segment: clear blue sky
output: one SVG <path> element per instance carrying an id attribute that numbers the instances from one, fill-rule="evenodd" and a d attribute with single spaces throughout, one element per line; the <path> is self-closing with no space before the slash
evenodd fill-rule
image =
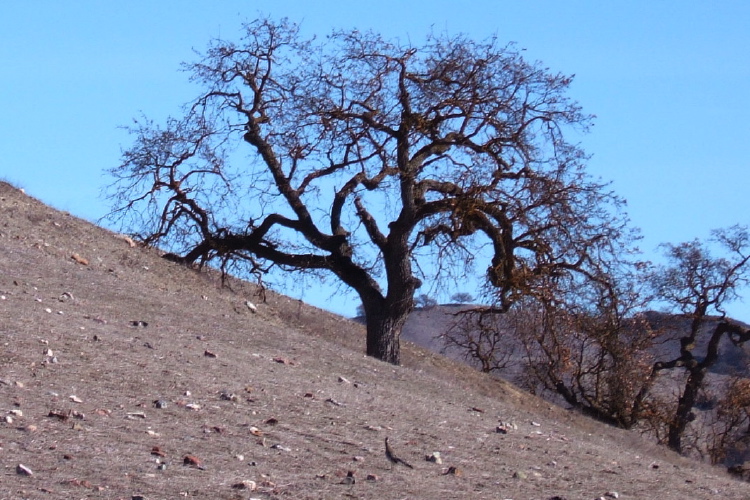
<path id="1" fill-rule="evenodd" d="M 746 206 L 750 175 L 750 2 L 737 0 L 710 2 L 691 0 L 572 1 L 436 0 L 358 2 L 277 0 L 273 2 L 248 1 L 132 0 L 126 2 L 38 0 L 0 3 L 0 175 L 48 204 L 95 222 L 109 209 L 99 192 L 109 180 L 103 171 L 119 163 L 121 149 L 131 144 L 128 135 L 119 128 L 141 112 L 160 121 L 196 94 L 178 65 L 194 59 L 193 49 L 203 50 L 211 38 L 235 38 L 241 23 L 262 13 L 302 22 L 305 33 L 325 35 L 334 28 L 370 29 L 419 44 L 429 30 L 467 33 L 479 39 L 494 35 L 525 48 L 527 57 L 539 60 L 554 71 L 577 75 L 571 91 L 587 112 L 597 115 L 595 128 L 581 140 L 591 155 L 590 173 L 613 182 L 614 190 L 628 200 L 631 219 L 645 237 L 641 248 L 652 257 L 658 244 L 708 237 L 709 229 L 750 222 Z M 303 300 L 350 315 L 357 302 L 307 290 Z M 750 294 L 745 302 L 729 309 L 733 315 L 750 322 Z"/>

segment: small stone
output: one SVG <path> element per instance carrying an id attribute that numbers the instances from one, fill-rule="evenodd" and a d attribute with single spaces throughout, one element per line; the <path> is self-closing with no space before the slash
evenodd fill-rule
<path id="1" fill-rule="evenodd" d="M 615 491 L 609 491 L 611 492 L 606 492 L 604 496 L 608 498 L 618 499 L 619 497 L 619 493 Z"/>
<path id="2" fill-rule="evenodd" d="M 154 401 L 153 402 L 153 406 L 158 409 L 162 409 L 166 408 L 169 404 L 167 400 L 162 399 L 158 399 Z"/>
<path id="3" fill-rule="evenodd" d="M 373 482 L 381 480 L 380 479 L 380 477 L 374 474 L 369 474 L 366 476 L 366 480 L 369 481 L 373 481 Z"/>
<path id="4" fill-rule="evenodd" d="M 458 477 L 462 476 L 462 471 L 458 468 L 454 466 L 450 466 L 444 473 L 443 471 L 443 475 L 452 475 Z"/>
<path id="5" fill-rule="evenodd" d="M 425 457 L 426 461 L 431 462 L 438 464 L 442 464 L 442 460 L 440 452 L 437 452 L 437 451 Z"/>
<path id="6" fill-rule="evenodd" d="M 516 479 L 521 479 L 523 480 L 528 478 L 526 477 L 528 477 L 526 473 L 522 471 L 515 471 L 512 477 Z"/>
<path id="7" fill-rule="evenodd" d="M 191 455 L 186 455 L 183 459 L 183 465 L 190 466 L 203 469 L 202 462 L 198 457 Z"/>
<path id="8" fill-rule="evenodd" d="M 207 350 L 204 351 L 204 356 L 207 357 L 212 358 L 216 358 L 217 356 L 217 354 L 211 351 Z"/>
<path id="9" fill-rule="evenodd" d="M 14 420 L 13 421 L 13 417 L 10 415 L 6 415 L 4 418 L 5 423 L 10 424 L 12 424 Z"/>
<path id="10" fill-rule="evenodd" d="M 90 262 L 86 259 L 75 253 L 71 255 L 71 259 L 78 263 L 82 265 L 88 266 Z"/>
<path id="11" fill-rule="evenodd" d="M 354 485 L 356 481 L 354 475 L 354 471 L 349 471 L 348 470 L 347 475 L 340 483 L 340 484 L 349 485 Z"/>
<path id="12" fill-rule="evenodd" d="M 511 422 L 500 422 L 500 424 L 495 428 L 496 433 L 505 434 L 507 434 L 513 431 L 517 430 L 517 425 Z"/>
<path id="13" fill-rule="evenodd" d="M 249 480 L 243 480 L 243 481 L 236 483 L 232 485 L 232 489 L 236 489 L 254 491 L 257 487 L 257 485 L 255 481 Z"/>
<path id="14" fill-rule="evenodd" d="M 277 449 L 281 451 L 287 452 L 291 452 L 292 450 L 289 448 L 279 444 L 275 444 L 270 447 L 273 449 Z"/>
<path id="15" fill-rule="evenodd" d="M 238 402 L 240 397 L 233 393 L 231 393 L 227 391 L 223 391 L 220 395 L 220 399 L 223 400 L 227 401 Z"/>
<path id="16" fill-rule="evenodd" d="M 274 356 L 273 361 L 280 364 L 291 365 L 296 364 L 292 361 L 286 358 L 282 357 L 275 357 Z"/>
<path id="17" fill-rule="evenodd" d="M 338 382 L 342 383 L 351 384 L 351 382 L 347 379 L 342 376 L 339 376 L 338 378 Z"/>
<path id="18" fill-rule="evenodd" d="M 18 464 L 16 468 L 16 473 L 20 475 L 31 476 L 33 475 L 33 471 L 28 467 L 22 464 Z"/>
<path id="19" fill-rule="evenodd" d="M 82 403 L 83 401 L 75 395 L 72 395 L 68 398 L 73 402 L 78 403 Z"/>
<path id="20" fill-rule="evenodd" d="M 257 307 L 252 302 L 248 301 L 246 301 L 245 304 L 250 311 L 254 314 L 257 313 Z"/>
<path id="21" fill-rule="evenodd" d="M 157 456 L 160 457 L 166 457 L 166 453 L 158 446 L 153 446 L 151 451 L 151 455 Z"/>

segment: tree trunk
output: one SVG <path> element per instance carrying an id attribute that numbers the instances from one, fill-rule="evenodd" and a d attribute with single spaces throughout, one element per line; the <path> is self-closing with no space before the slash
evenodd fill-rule
<path id="1" fill-rule="evenodd" d="M 690 374 L 686 383 L 685 390 L 679 399 L 677 409 L 673 421 L 670 423 L 668 433 L 668 447 L 674 451 L 681 453 L 682 451 L 681 439 L 689 422 L 693 420 L 693 415 L 692 410 L 695 404 L 699 391 L 702 387 L 706 372 L 706 368 L 697 366 L 689 370 Z"/>
<path id="2" fill-rule="evenodd" d="M 390 311 L 382 307 L 380 312 L 371 312 L 365 307 L 367 317 L 366 321 L 367 337 L 366 341 L 367 355 L 371 356 L 395 365 L 400 365 L 400 337 L 401 331 L 408 317 L 408 312 Z"/>
<path id="3" fill-rule="evenodd" d="M 702 388 L 707 372 L 716 362 L 719 358 L 719 343 L 723 333 L 742 331 L 722 320 L 716 327 L 708 343 L 706 355 L 702 361 L 688 366 L 689 375 L 682 395 L 679 400 L 675 417 L 669 427 L 668 438 L 668 447 L 677 452 L 682 453 L 681 439 L 689 422 L 693 420 L 692 410 L 696 402 L 699 392 Z M 696 338 L 698 330 L 701 326 L 701 322 L 694 322 L 692 339 Z"/>

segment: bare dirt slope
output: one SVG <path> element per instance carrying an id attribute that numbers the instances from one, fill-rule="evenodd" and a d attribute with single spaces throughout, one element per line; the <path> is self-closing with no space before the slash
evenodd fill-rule
<path id="1" fill-rule="evenodd" d="M 0 185 L 0 499 L 134 498 L 157 499 L 191 498 L 220 499 L 320 498 L 403 499 L 409 498 L 536 499 L 594 499 L 609 493 L 623 499 L 750 499 L 750 485 L 731 479 L 720 470 L 696 464 L 642 443 L 637 436 L 603 426 L 524 394 L 508 384 L 485 377 L 464 366 L 408 344 L 404 346 L 404 367 L 396 367 L 365 357 L 362 326 L 273 293 L 261 304 L 252 285 L 235 281 L 230 289 L 220 287 L 217 278 L 160 259 L 156 251 L 133 246 L 110 232 L 46 206 L 6 184 Z M 393 466 L 384 458 L 383 439 L 388 436 L 397 454 L 415 467 Z M 443 464 L 424 460 L 432 452 L 440 452 Z M 341 484 L 348 471 L 353 471 L 356 484 Z M 259 306 L 256 315 L 244 304 L 248 299 Z M 507 434 L 495 432 L 500 424 L 507 423 Z"/>

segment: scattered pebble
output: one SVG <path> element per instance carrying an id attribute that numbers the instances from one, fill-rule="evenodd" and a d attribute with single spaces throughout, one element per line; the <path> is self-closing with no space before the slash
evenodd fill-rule
<path id="1" fill-rule="evenodd" d="M 34 474 L 32 470 L 28 467 L 22 464 L 18 464 L 16 468 L 16 473 L 20 475 L 31 476 Z"/>
<path id="2" fill-rule="evenodd" d="M 502 422 L 496 427 L 495 432 L 498 433 L 503 434 L 507 434 L 511 432 L 517 430 L 517 425 L 513 423 L 509 422 Z"/>
<path id="3" fill-rule="evenodd" d="M 204 469 L 202 462 L 199 458 L 193 455 L 185 455 L 183 459 L 183 465 L 190 466 L 200 469 Z"/>
<path id="4" fill-rule="evenodd" d="M 247 490 L 252 491 L 256 490 L 257 486 L 256 482 L 251 480 L 243 480 L 243 481 L 233 484 L 232 487 L 234 489 Z"/>
<path id="5" fill-rule="evenodd" d="M 71 255 L 71 259 L 78 263 L 82 265 L 88 266 L 89 265 L 89 261 L 85 258 L 76 253 L 75 253 Z"/>
<path id="6" fill-rule="evenodd" d="M 452 475 L 458 477 L 462 476 L 462 471 L 458 468 L 454 466 L 450 466 L 443 473 L 443 475 Z"/>

